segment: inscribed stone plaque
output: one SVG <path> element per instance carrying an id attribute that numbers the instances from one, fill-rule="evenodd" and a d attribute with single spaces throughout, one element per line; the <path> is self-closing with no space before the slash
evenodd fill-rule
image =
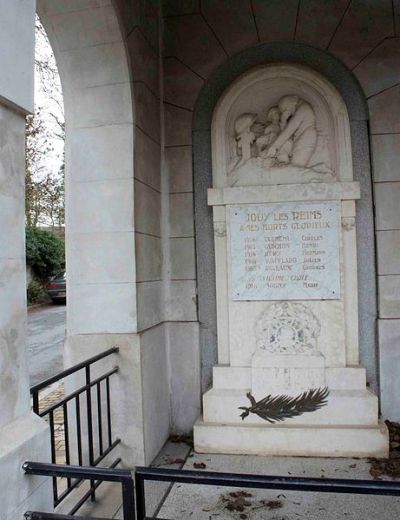
<path id="1" fill-rule="evenodd" d="M 307 203 L 296 202 L 273 204 L 238 206 L 230 208 L 231 287 L 233 300 L 320 300 L 340 298 L 339 248 L 338 224 L 339 220 L 339 208 L 337 202 Z"/>

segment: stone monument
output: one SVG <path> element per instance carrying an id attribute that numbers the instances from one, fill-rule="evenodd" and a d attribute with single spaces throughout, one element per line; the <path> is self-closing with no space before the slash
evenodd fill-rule
<path id="1" fill-rule="evenodd" d="M 351 146 L 347 110 L 338 92 L 329 82 L 308 68 L 285 64 L 260 67 L 239 78 L 223 96 L 215 110 L 212 128 L 213 165 L 213 188 L 209 190 L 208 200 L 213 209 L 215 249 L 218 341 L 218 365 L 213 368 L 213 387 L 203 395 L 203 414 L 194 427 L 195 450 L 201 452 L 277 455 L 326 456 L 386 456 L 388 451 L 387 430 L 378 420 L 378 399 L 366 386 L 365 369 L 359 365 L 358 338 L 357 263 L 355 219 L 356 201 L 360 196 L 359 184 L 353 181 Z"/>

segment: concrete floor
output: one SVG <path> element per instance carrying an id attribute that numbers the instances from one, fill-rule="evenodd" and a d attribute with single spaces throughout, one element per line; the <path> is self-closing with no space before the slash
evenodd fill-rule
<path id="1" fill-rule="evenodd" d="M 251 490 L 177 484 L 173 486 L 156 518 L 180 520 L 192 519 L 201 520 L 229 520 L 233 519 L 244 520 L 295 520 L 299 519 L 316 520 L 394 520 L 400 517 L 400 498 L 359 495 L 344 495 L 321 493 Z M 205 470 L 214 471 L 271 475 L 353 479 L 370 479 L 370 465 L 366 460 L 278 457 L 234 456 L 224 455 L 204 455 L 192 453 L 184 464 L 184 469 L 194 469 L 194 463 L 203 462 L 206 466 Z M 230 492 L 245 491 L 252 494 L 245 497 L 246 504 L 241 511 L 232 511 L 228 509 L 236 504 Z"/>
<path id="2" fill-rule="evenodd" d="M 340 520 L 395 520 L 400 518 L 400 498 L 359 495 L 345 495 L 302 492 L 272 491 L 176 484 L 172 486 L 165 483 L 149 483 L 146 489 L 146 516 L 166 520 Z M 197 454 L 190 450 L 186 444 L 175 444 L 168 442 L 154 463 L 153 466 L 176 468 L 195 469 L 195 464 L 204 463 L 206 471 L 220 471 L 224 472 L 306 477 L 370 479 L 370 465 L 367 460 L 351 459 L 337 459 L 212 455 Z M 99 490 L 97 503 L 93 505 L 89 503 L 78 512 L 82 515 L 122 519 L 120 485 L 102 485 Z M 243 506 L 242 510 L 228 510 L 241 502 Z M 235 500 L 230 494 L 239 492 L 239 500 Z M 243 491 L 249 495 L 241 496 Z"/>

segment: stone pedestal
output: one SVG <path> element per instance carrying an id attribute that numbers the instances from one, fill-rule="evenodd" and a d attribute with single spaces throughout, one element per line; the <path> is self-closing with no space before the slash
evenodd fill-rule
<path id="1" fill-rule="evenodd" d="M 208 202 L 213 207 L 217 293 L 218 351 L 219 363 L 214 369 L 213 388 L 203 395 L 203 414 L 194 427 L 195 449 L 200 452 L 272 455 L 327 456 L 385 456 L 389 450 L 386 428 L 378 422 L 378 398 L 366 388 L 365 371 L 359 364 L 358 338 L 357 261 L 355 221 L 356 200 L 360 198 L 360 186 L 353 181 L 348 119 L 346 109 L 339 95 L 324 79 L 305 68 L 280 65 L 257 70 L 238 80 L 222 98 L 214 115 L 213 132 L 213 189 L 209 189 Z"/>

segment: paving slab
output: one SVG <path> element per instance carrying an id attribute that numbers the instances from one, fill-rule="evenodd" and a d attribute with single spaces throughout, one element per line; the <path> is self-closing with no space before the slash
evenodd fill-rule
<path id="1" fill-rule="evenodd" d="M 400 517 L 400 498 L 375 496 L 282 491 L 278 490 L 262 490 L 174 484 L 158 514 L 157 519 L 180 520 L 237 520 L 295 520 L 299 519 L 314 520 L 393 520 Z M 269 457 L 222 455 L 208 455 L 192 453 L 188 458 L 183 468 L 192 470 L 202 462 L 205 471 L 213 471 L 248 474 L 354 479 L 372 479 L 369 473 L 370 465 L 367 460 L 355 459 Z"/>

